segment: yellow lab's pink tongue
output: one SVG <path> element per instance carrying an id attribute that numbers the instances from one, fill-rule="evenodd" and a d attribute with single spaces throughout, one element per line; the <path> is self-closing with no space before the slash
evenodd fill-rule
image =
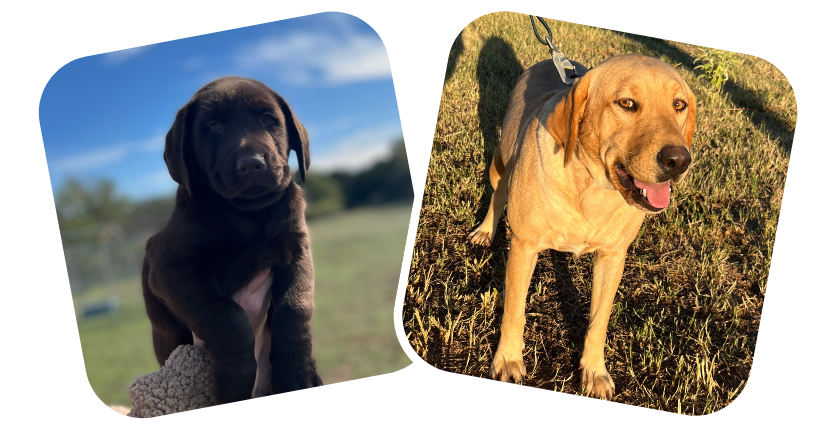
<path id="1" fill-rule="evenodd" d="M 644 191 L 643 193 L 651 205 L 656 208 L 664 208 L 670 203 L 670 181 L 656 184 L 649 184 L 642 182 L 637 179 L 634 179 L 635 186 Z"/>

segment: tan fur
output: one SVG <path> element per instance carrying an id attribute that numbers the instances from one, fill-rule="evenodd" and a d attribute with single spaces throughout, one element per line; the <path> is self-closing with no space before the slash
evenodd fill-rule
<path id="1" fill-rule="evenodd" d="M 494 192 L 485 220 L 469 235 L 473 243 L 487 245 L 492 241 L 500 216 L 506 204 L 511 240 L 506 272 L 505 302 L 500 341 L 491 366 L 491 377 L 505 381 L 521 381 L 526 374 L 522 357 L 526 295 L 539 251 L 551 249 L 578 254 L 595 252 L 589 324 L 580 365 L 583 369 L 582 383 L 587 393 L 599 397 L 610 398 L 614 392 L 614 384 L 606 369 L 604 353 L 606 330 L 615 296 L 623 271 L 627 249 L 636 236 L 647 212 L 620 182 L 614 171 L 615 162 L 622 163 L 634 178 L 649 183 L 662 182 L 656 156 L 663 147 L 674 145 L 690 148 L 696 113 L 694 96 L 683 80 L 673 69 L 657 59 L 636 55 L 610 58 L 576 81 L 571 88 L 561 82 L 551 60 L 538 63 L 523 74 L 513 92 L 502 130 L 500 145 L 493 158 L 489 173 Z M 619 106 L 619 100 L 631 99 L 641 108 L 631 111 Z M 687 103 L 687 109 L 674 109 L 677 100 Z"/>

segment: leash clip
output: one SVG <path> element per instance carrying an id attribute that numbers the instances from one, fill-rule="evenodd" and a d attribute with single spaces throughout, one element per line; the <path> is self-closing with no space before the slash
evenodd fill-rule
<path id="1" fill-rule="evenodd" d="M 567 85 L 572 86 L 574 79 L 567 76 L 567 70 L 570 70 L 569 76 L 575 76 L 575 70 L 569 59 L 562 53 L 554 48 L 550 40 L 547 37 L 547 41 L 549 45 L 553 61 L 562 81 Z"/>
<path id="2" fill-rule="evenodd" d="M 563 82 L 567 85 L 571 86 L 574 80 L 571 76 L 577 76 L 575 69 L 568 58 L 553 45 L 552 40 L 552 33 L 550 28 L 546 23 L 544 19 L 540 17 L 537 18 L 547 31 L 549 35 L 543 39 L 538 32 L 534 20 L 534 16 L 529 15 L 533 30 L 538 40 L 541 43 L 549 47 L 549 50 L 556 68 Z M 571 71 L 570 72 L 567 77 L 567 70 Z"/>

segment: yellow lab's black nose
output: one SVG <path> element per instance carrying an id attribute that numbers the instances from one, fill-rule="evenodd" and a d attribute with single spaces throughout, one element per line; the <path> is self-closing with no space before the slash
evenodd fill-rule
<path id="1" fill-rule="evenodd" d="M 674 177 L 682 174 L 689 168 L 691 161 L 691 157 L 689 152 L 684 146 L 665 146 L 657 155 L 657 161 L 663 172 L 667 175 Z"/>

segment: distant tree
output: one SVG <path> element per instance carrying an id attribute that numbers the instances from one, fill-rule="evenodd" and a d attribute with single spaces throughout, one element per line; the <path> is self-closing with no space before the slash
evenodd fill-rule
<path id="1" fill-rule="evenodd" d="M 140 201 L 133 204 L 129 214 L 125 220 L 123 227 L 130 235 L 139 234 L 147 235 L 158 232 L 165 224 L 173 212 L 175 201 L 174 195 L 157 197 Z"/>
<path id="2" fill-rule="evenodd" d="M 391 155 L 386 159 L 377 163 L 367 170 L 354 174 L 343 172 L 334 173 L 330 176 L 337 180 L 342 186 L 346 201 L 346 207 L 350 208 L 360 206 L 399 202 L 412 201 L 414 196 L 407 158 L 403 139 L 393 145 Z"/>
<path id="3" fill-rule="evenodd" d="M 345 198 L 340 183 L 336 180 L 330 177 L 308 172 L 306 175 L 306 181 L 303 185 L 305 192 L 305 198 L 307 205 L 306 214 L 309 219 L 343 210 L 345 207 Z"/>
<path id="4" fill-rule="evenodd" d="M 61 230 L 66 231 L 91 226 L 103 227 L 107 224 L 116 223 L 129 235 L 141 234 L 145 236 L 155 233 L 163 227 L 173 211 L 175 199 L 173 195 L 155 197 L 139 201 L 133 201 L 120 193 L 111 179 L 100 179 L 91 183 L 85 183 L 75 178 L 69 178 L 56 195 L 56 211 Z"/>
<path id="5" fill-rule="evenodd" d="M 87 186 L 75 178 L 69 178 L 62 187 L 56 196 L 56 208 L 59 225 L 62 230 L 87 226 L 93 224 L 101 224 L 111 222 L 123 223 L 128 215 L 130 208 L 130 203 L 128 199 L 117 192 L 115 184 L 111 180 L 101 179 Z"/>

